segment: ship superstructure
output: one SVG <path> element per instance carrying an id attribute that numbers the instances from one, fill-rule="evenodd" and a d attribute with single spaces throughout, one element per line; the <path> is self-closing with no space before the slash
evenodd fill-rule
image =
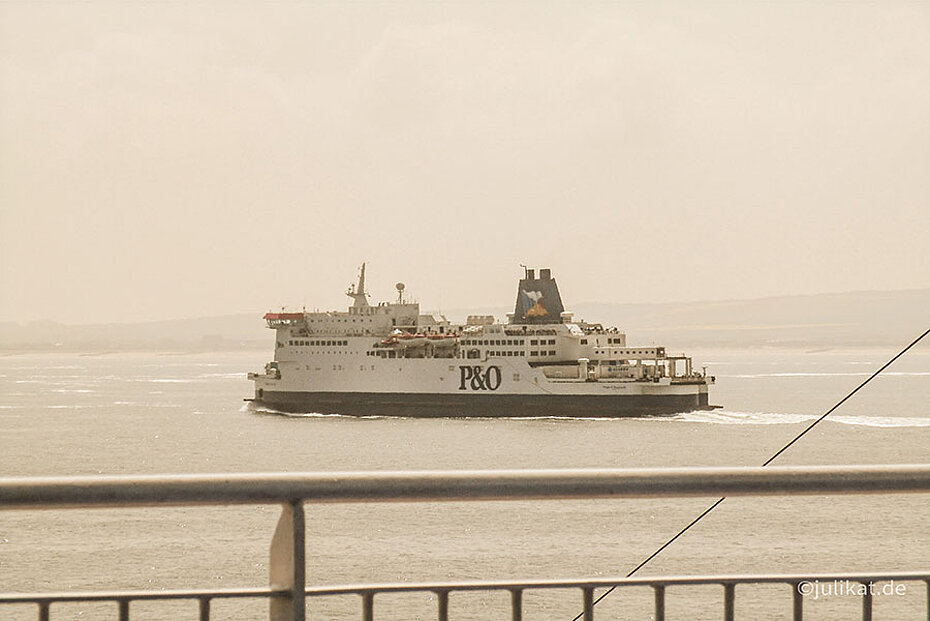
<path id="1" fill-rule="evenodd" d="M 451 417 L 522 417 L 555 416 L 611 417 L 667 414 L 708 408 L 708 388 L 714 378 L 694 369 L 689 356 L 669 354 L 663 346 L 628 347 L 623 331 L 577 320 L 564 308 L 557 285 L 549 269 L 527 269 L 519 282 L 514 312 L 508 314 L 507 323 L 496 323 L 493 316 L 469 316 L 464 324 L 454 324 L 441 315 L 421 314 L 418 303 L 405 300 L 405 284 L 396 283 L 397 300 L 373 305 L 369 303 L 363 263 L 357 284 L 346 291 L 354 303 L 345 312 L 268 312 L 264 318 L 275 333 L 275 359 L 266 365 L 264 372 L 248 374 L 255 384 L 254 401 L 280 411 L 369 416 Z"/>

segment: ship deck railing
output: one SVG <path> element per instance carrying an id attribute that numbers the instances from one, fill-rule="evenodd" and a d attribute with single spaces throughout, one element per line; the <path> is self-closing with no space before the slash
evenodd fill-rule
<path id="1" fill-rule="evenodd" d="M 199 603 L 199 619 L 210 620 L 212 601 L 260 597 L 269 601 L 268 618 L 274 621 L 303 621 L 308 599 L 336 595 L 358 596 L 358 618 L 373 621 L 377 595 L 418 592 L 435 595 L 435 619 L 450 619 L 450 594 L 461 592 L 508 592 L 512 620 L 523 619 L 523 593 L 548 589 L 576 589 L 579 618 L 590 621 L 596 618 L 596 600 L 607 588 L 650 588 L 654 595 L 653 619 L 665 620 L 666 588 L 717 584 L 721 589 L 722 617 L 727 621 L 735 619 L 737 586 L 781 583 L 792 590 L 791 619 L 804 619 L 805 585 L 838 581 L 866 585 L 892 581 L 919 584 L 927 591 L 926 618 L 930 620 L 930 568 L 900 572 L 617 577 L 613 578 L 335 585 L 307 585 L 304 506 L 322 503 L 347 503 L 605 499 L 686 497 L 930 493 L 930 465 L 807 467 L 486 471 L 392 472 L 111 476 L 0 478 L 0 510 L 25 510 L 77 508 L 280 504 L 283 509 L 270 543 L 269 586 L 223 589 L 86 591 L 30 593 L 0 593 L 0 617 L 5 604 L 34 605 L 39 621 L 51 620 L 54 604 L 81 602 L 113 602 L 120 621 L 129 621 L 132 603 L 157 600 L 191 600 Z M 861 619 L 872 619 L 873 589 L 861 592 Z"/>

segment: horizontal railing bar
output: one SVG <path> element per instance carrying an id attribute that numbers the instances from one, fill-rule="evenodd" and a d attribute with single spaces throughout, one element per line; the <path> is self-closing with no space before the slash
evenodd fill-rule
<path id="1" fill-rule="evenodd" d="M 286 590 L 259 587 L 255 588 L 203 590 L 114 591 L 62 592 L 0 594 L 0 604 L 45 602 L 50 603 L 85 601 L 124 601 L 149 600 L 214 599 L 270 597 L 285 597 L 290 595 L 290 591 Z"/>
<path id="2" fill-rule="evenodd" d="M 590 579 L 545 579 L 514 582 L 510 581 L 477 581 L 438 583 L 394 583 L 351 585 L 336 585 L 307 587 L 307 596 L 322 596 L 356 594 L 368 592 L 383 593 L 394 593 L 418 591 L 443 592 L 490 590 L 558 589 L 599 588 L 614 586 L 626 587 L 743 584 L 787 584 L 809 581 L 827 582 L 835 580 L 852 582 L 923 581 L 930 579 L 930 569 L 923 571 L 902 572 L 883 574 L 853 573 L 849 574 L 808 574 L 794 575 L 784 574 L 685 576 L 628 578 L 623 577 Z"/>
<path id="3" fill-rule="evenodd" d="M 764 496 L 771 495 L 930 492 L 930 464 L 915 465 L 646 469 L 377 472 L 109 476 L 0 478 L 0 509 L 110 506 L 115 507 L 166 505 L 273 504 L 301 500 L 311 503 L 357 502 L 464 501 L 721 496 Z"/>
<path id="4" fill-rule="evenodd" d="M 396 583 L 318 586 L 306 588 L 307 596 L 360 595 L 384 593 L 417 592 L 449 593 L 458 591 L 501 590 L 602 588 L 611 586 L 634 587 L 740 584 L 788 584 L 817 581 L 884 582 L 893 580 L 903 582 L 930 581 L 930 569 L 923 571 L 884 573 L 789 574 L 750 574 L 646 577 L 628 578 L 622 577 L 590 579 L 548 579 L 517 581 L 473 581 L 434 583 Z M 258 588 L 207 590 L 202 591 L 192 590 L 136 591 L 0 594 L 0 603 L 19 603 L 93 601 L 124 601 L 147 600 L 245 598 L 258 597 L 289 597 L 289 590 Z"/>

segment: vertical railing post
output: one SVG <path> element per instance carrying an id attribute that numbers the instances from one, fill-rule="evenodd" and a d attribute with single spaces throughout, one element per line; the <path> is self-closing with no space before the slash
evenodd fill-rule
<path id="1" fill-rule="evenodd" d="M 793 589 L 793 610 L 792 621 L 803 621 L 803 594 L 801 588 L 801 583 L 792 583 L 791 585 Z"/>
<path id="2" fill-rule="evenodd" d="M 665 621 L 665 585 L 655 585 L 654 589 L 655 609 L 654 613 L 655 621 Z"/>
<path id="3" fill-rule="evenodd" d="M 130 603 L 129 600 L 118 600 L 118 607 L 119 621 L 129 621 L 129 607 Z"/>
<path id="4" fill-rule="evenodd" d="M 584 621 L 594 621 L 594 591 L 593 587 L 582 587 L 583 601 L 583 617 Z"/>
<path id="5" fill-rule="evenodd" d="M 734 621 L 735 615 L 735 583 L 724 583 L 724 621 Z"/>
<path id="6" fill-rule="evenodd" d="M 200 621 L 209 621 L 210 617 L 210 612 L 211 600 L 205 597 L 199 599 L 199 615 Z"/>
<path id="7" fill-rule="evenodd" d="M 438 621 L 448 621 L 449 615 L 449 591 L 436 591 L 437 598 L 438 612 Z"/>
<path id="8" fill-rule="evenodd" d="M 271 543 L 269 571 L 270 575 L 270 588 L 277 590 L 288 590 L 288 596 L 272 596 L 270 600 L 270 621 L 305 621 L 305 526 L 303 502 L 297 499 L 284 505 Z"/>
<path id="9" fill-rule="evenodd" d="M 46 601 L 39 601 L 39 611 L 38 617 L 39 621 L 50 621 L 50 603 Z"/>
<path id="10" fill-rule="evenodd" d="M 363 621 L 374 621 L 373 603 L 374 597 L 374 592 L 365 592 L 362 594 L 363 612 L 363 616 L 362 614 Z"/>
<path id="11" fill-rule="evenodd" d="M 861 583 L 865 587 L 862 602 L 862 621 L 872 621 L 872 594 L 869 588 L 869 583 Z"/>
<path id="12" fill-rule="evenodd" d="M 522 600 L 523 593 L 522 589 L 512 589 L 511 595 L 512 621 L 522 621 L 523 617 L 522 610 Z"/>

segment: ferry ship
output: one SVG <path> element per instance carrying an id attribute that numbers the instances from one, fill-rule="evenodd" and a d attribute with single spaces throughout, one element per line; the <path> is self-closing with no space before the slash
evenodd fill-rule
<path id="1" fill-rule="evenodd" d="M 255 384 L 254 403 L 281 412 L 367 416 L 432 417 L 617 417 L 673 414 L 717 407 L 708 405 L 708 388 L 715 378 L 693 368 L 690 356 L 669 354 L 664 346 L 628 347 L 624 332 L 574 318 L 563 306 L 557 284 L 549 269 L 527 269 L 519 281 L 514 312 L 508 314 L 506 323 L 496 323 L 493 316 L 470 315 L 464 324 L 453 324 L 442 315 L 421 314 L 418 303 L 405 300 L 405 284 L 396 283 L 397 301 L 369 304 L 363 262 L 357 284 L 350 286 L 346 294 L 354 301 L 346 312 L 269 312 L 263 317 L 275 334 L 274 359 L 260 372 L 247 375 Z"/>

